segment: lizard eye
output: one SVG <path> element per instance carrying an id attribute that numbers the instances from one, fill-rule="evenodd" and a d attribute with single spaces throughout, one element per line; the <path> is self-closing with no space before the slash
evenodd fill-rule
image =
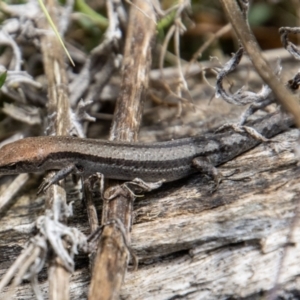
<path id="1" fill-rule="evenodd" d="M 76 167 L 77 169 L 80 173 L 84 171 L 84 167 L 81 165 L 76 164 Z"/>
<path id="2" fill-rule="evenodd" d="M 39 169 L 43 164 L 43 162 L 40 162 L 37 166 Z"/>

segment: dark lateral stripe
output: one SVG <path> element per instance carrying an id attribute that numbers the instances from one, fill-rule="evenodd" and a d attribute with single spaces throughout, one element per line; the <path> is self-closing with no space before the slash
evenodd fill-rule
<path id="1" fill-rule="evenodd" d="M 147 161 L 130 160 L 122 159 L 118 159 L 110 157 L 103 157 L 85 154 L 83 154 L 76 152 L 55 152 L 57 153 L 52 153 L 48 155 L 46 160 L 49 161 L 49 159 L 54 161 L 58 160 L 69 159 L 74 162 L 87 160 L 87 161 L 105 165 L 114 165 L 128 167 L 142 168 L 146 169 L 173 168 L 184 165 L 191 165 L 192 159 L 196 156 L 190 157 L 186 157 L 179 159 L 164 160 L 160 161 L 156 160 L 152 161 L 151 160 Z"/>

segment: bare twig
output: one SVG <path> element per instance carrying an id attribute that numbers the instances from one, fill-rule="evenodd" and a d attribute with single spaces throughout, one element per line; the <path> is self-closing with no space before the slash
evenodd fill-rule
<path id="1" fill-rule="evenodd" d="M 136 141 L 141 118 L 143 103 L 148 82 L 148 76 L 151 59 L 150 45 L 155 31 L 155 15 L 150 1 L 135 0 L 130 7 L 130 14 L 127 32 L 123 66 L 121 93 L 116 106 L 110 137 L 111 140 L 115 140 Z M 129 257 L 127 243 L 131 226 L 131 217 L 133 201 L 132 197 L 119 196 L 112 200 L 104 203 L 102 219 L 102 224 L 108 224 L 104 228 L 98 247 L 90 290 L 89 299 L 99 299 L 101 294 L 101 299 L 117 299 L 124 277 L 127 267 Z M 149 21 L 140 10 L 153 19 L 153 23 Z M 118 222 L 108 222 L 111 220 L 118 220 Z"/>
<path id="2" fill-rule="evenodd" d="M 17 176 L 13 181 L 1 195 L 0 198 L 0 211 L 2 210 L 4 206 L 8 204 L 9 202 L 13 197 L 24 185 L 27 181 L 29 177 L 29 175 L 27 174 L 21 174 Z"/>
<path id="3" fill-rule="evenodd" d="M 279 103 L 289 112 L 294 116 L 296 125 L 300 128 L 300 108 L 296 100 L 292 95 L 280 81 L 272 71 L 269 65 L 263 57 L 260 50 L 256 40 L 251 31 L 248 24 L 245 19 L 238 5 L 236 0 L 220 0 L 223 7 L 230 21 L 233 28 L 236 33 L 242 44 L 246 50 L 255 68 L 259 74 L 266 83 L 272 90 L 276 97 Z"/>
<path id="4" fill-rule="evenodd" d="M 41 45 L 44 63 L 44 67 L 48 82 L 48 93 L 49 97 L 48 108 L 48 115 L 53 117 L 49 120 L 48 133 L 60 135 L 68 135 L 72 127 L 71 122 L 70 110 L 68 98 L 68 80 L 65 68 L 64 54 L 60 45 L 54 34 L 49 33 L 41 37 Z M 64 267 L 65 263 L 54 254 L 49 264 L 48 281 L 49 279 L 49 299 L 60 299 L 64 300 L 69 298 L 69 271 Z M 52 185 L 47 192 L 46 203 L 46 208 L 50 210 L 56 210 L 54 206 L 59 207 L 58 211 L 53 213 L 54 220 L 66 222 L 66 215 L 61 211 L 66 204 L 66 194 L 63 188 L 58 185 Z M 58 17 L 55 13 L 57 11 L 56 2 L 52 0 L 47 0 L 45 4 L 52 18 L 55 23 Z M 41 22 L 40 27 L 49 29 L 49 25 Z M 54 204 L 57 200 L 61 203 L 57 206 Z M 59 235 L 57 238 L 62 239 Z"/>
<path id="5" fill-rule="evenodd" d="M 88 179 L 86 180 L 85 180 L 83 185 L 84 193 L 84 197 L 87 210 L 88 217 L 91 233 L 92 233 L 98 229 L 99 225 L 98 217 L 97 213 L 93 200 L 91 189 L 91 185 Z"/>
<path id="6" fill-rule="evenodd" d="M 22 264 L 28 259 L 28 257 L 32 255 L 32 251 L 34 250 L 34 245 L 31 244 L 31 245 L 24 249 L 23 251 L 11 266 L 2 278 L 0 284 L 0 291 L 8 284 Z"/>
<path id="7" fill-rule="evenodd" d="M 159 68 L 161 73 L 161 77 L 163 77 L 163 62 L 168 45 L 172 36 L 174 36 L 174 46 L 176 59 L 176 63 L 178 75 L 178 82 L 175 94 L 179 100 L 183 99 L 184 102 L 189 102 L 187 99 L 183 98 L 182 93 L 184 91 L 188 92 L 188 86 L 182 69 L 182 65 L 180 55 L 180 36 L 186 29 L 181 19 L 181 15 L 184 10 L 190 5 L 190 1 L 181 1 L 180 5 L 176 9 L 176 15 L 174 19 L 174 24 L 170 27 L 163 43 L 160 55 L 159 64 Z M 178 101 L 178 109 L 177 116 L 180 116 L 182 111 L 182 101 Z"/>
<path id="8" fill-rule="evenodd" d="M 190 60 L 188 65 L 186 69 L 185 70 L 185 74 L 188 74 L 190 66 L 196 62 L 199 57 L 201 57 L 202 53 L 216 40 L 228 32 L 232 29 L 232 27 L 230 23 L 228 23 L 219 30 L 216 33 L 211 35 L 208 39 L 193 55 L 192 59 Z"/>
<path id="9" fill-rule="evenodd" d="M 71 93 L 70 98 L 71 106 L 76 108 L 76 104 L 91 84 L 93 78 L 96 82 L 89 91 L 87 96 L 87 100 L 94 99 L 102 90 L 105 85 L 111 77 L 114 71 L 119 68 L 121 59 L 119 55 L 118 55 L 120 40 L 122 36 L 120 26 L 116 9 L 112 9 L 117 4 L 107 0 L 107 8 L 109 19 L 109 25 L 105 33 L 103 42 L 93 49 L 90 55 L 87 59 L 80 73 L 70 85 L 70 89 Z"/>

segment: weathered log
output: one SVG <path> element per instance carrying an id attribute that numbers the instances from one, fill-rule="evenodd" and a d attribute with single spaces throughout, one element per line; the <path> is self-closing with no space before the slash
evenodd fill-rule
<path id="1" fill-rule="evenodd" d="M 128 271 L 122 291 L 122 299 L 169 299 L 179 297 L 187 299 L 219 299 L 226 296 L 242 298 L 268 291 L 274 287 L 278 273 L 279 293 L 297 293 L 297 277 L 300 272 L 299 230 L 297 225 L 290 227 L 297 215 L 300 186 L 298 182 L 300 175 L 297 165 L 297 158 L 294 152 L 297 142 L 298 133 L 295 128 L 276 137 L 276 143 L 261 145 L 251 151 L 224 165 L 219 169 L 225 174 L 230 174 L 234 170 L 240 171 L 222 182 L 218 190 L 212 194 L 213 181 L 198 174 L 177 182 L 166 184 L 159 190 L 155 191 L 136 201 L 134 213 L 135 217 L 132 233 L 132 247 L 140 260 L 138 271 Z M 36 186 L 25 186 L 17 195 L 14 202 L 1 215 L 0 225 L 1 247 L 0 263 L 1 275 L 10 266 L 32 235 L 36 216 L 43 211 L 43 197 L 35 197 Z M 89 281 L 88 260 L 86 256 L 78 256 L 77 269 L 71 279 L 71 299 L 85 299 Z M 81 202 L 74 202 L 74 225 L 84 231 L 88 230 L 87 218 Z M 29 284 L 24 284 L 16 290 L 17 299 L 25 299 L 33 296 Z M 46 294 L 48 284 L 44 274 L 40 276 L 41 286 Z M 285 248 L 284 264 L 280 266 Z M 0 297 L 5 299 L 5 293 Z"/>

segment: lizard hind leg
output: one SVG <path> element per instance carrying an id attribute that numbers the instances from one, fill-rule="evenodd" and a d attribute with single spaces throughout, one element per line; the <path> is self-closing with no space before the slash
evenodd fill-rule
<path id="1" fill-rule="evenodd" d="M 240 171 L 238 169 L 234 170 L 228 174 L 224 175 L 206 159 L 202 157 L 197 157 L 193 159 L 192 163 L 195 168 L 200 172 L 211 177 L 214 181 L 215 185 L 213 189 L 212 188 L 212 193 L 219 189 L 219 184 L 223 181 L 227 180 L 234 181 L 249 181 L 252 179 L 248 177 L 235 178 L 231 177 Z"/>
<path id="2" fill-rule="evenodd" d="M 201 157 L 197 157 L 193 159 L 192 164 L 198 171 L 206 175 L 207 175 L 213 179 L 215 183 L 215 187 L 213 188 L 213 192 L 218 189 L 219 185 L 223 179 L 224 177 L 218 170 L 218 169 L 211 164 L 206 158 Z"/>

